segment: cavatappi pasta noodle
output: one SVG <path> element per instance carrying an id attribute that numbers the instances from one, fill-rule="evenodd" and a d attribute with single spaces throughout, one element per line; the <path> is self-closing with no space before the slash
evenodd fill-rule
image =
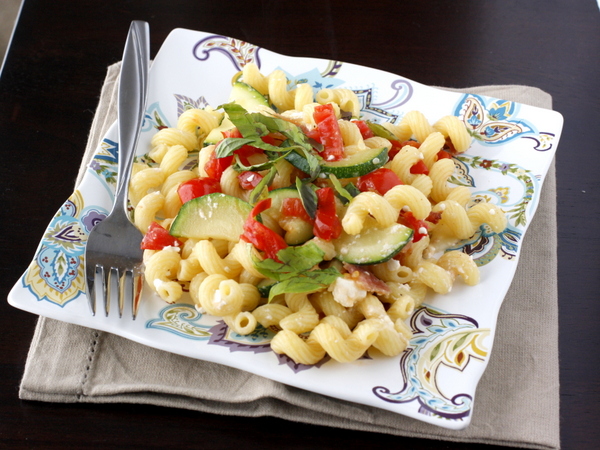
<path id="1" fill-rule="evenodd" d="M 187 289 L 198 310 L 221 318 L 234 331 L 245 336 L 260 326 L 273 330 L 272 351 L 287 355 L 297 363 L 313 365 L 327 356 L 339 362 L 351 362 L 368 352 L 391 356 L 404 352 L 412 335 L 405 321 L 423 301 L 428 291 L 446 295 L 457 281 L 471 286 L 479 283 L 479 270 L 471 257 L 459 251 L 441 251 L 457 241 L 468 238 L 483 224 L 500 233 L 507 225 L 505 214 L 497 205 L 473 201 L 469 188 L 453 186 L 449 181 L 456 169 L 451 156 L 466 151 L 472 139 L 457 117 L 446 116 L 431 124 L 420 111 L 408 111 L 398 123 L 371 124 L 360 119 L 360 104 L 355 93 L 348 89 L 323 89 L 316 92 L 306 83 L 291 88 L 282 70 L 264 76 L 255 64 L 247 64 L 234 81 L 251 95 L 257 108 L 189 109 L 180 116 L 176 127 L 160 129 L 152 139 L 146 163 L 136 163 L 129 191 L 136 225 L 147 236 L 144 240 L 145 283 L 166 303 L 178 302 Z M 225 216 L 198 235 L 174 231 L 185 220 L 186 204 L 216 195 L 237 201 L 246 208 L 243 216 Z M 240 130 L 241 118 L 260 124 L 261 134 Z M 226 236 L 220 230 L 237 221 L 240 233 Z M 390 242 L 368 241 L 382 232 Z M 189 186 L 202 179 L 200 196 Z M 208 139 L 214 131 L 223 131 L 215 142 Z M 311 267 L 299 267 L 317 254 Z M 406 233 L 405 241 L 394 242 L 399 233 Z M 196 216 L 206 214 L 199 205 Z M 207 210 L 205 221 L 215 212 Z"/>

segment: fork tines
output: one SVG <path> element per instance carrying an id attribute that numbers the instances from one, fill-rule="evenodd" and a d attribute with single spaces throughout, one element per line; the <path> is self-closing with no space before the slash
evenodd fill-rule
<path id="1" fill-rule="evenodd" d="M 98 264 L 95 267 L 93 283 L 88 292 L 90 310 L 94 316 L 96 313 L 96 298 L 102 299 L 102 307 L 107 318 L 111 308 L 111 299 L 115 299 L 114 301 L 118 309 L 119 318 L 123 317 L 124 312 L 130 309 L 132 318 L 135 320 L 138 310 L 142 288 L 143 278 L 137 269 L 120 269 L 115 267 L 105 270 L 104 266 Z"/>

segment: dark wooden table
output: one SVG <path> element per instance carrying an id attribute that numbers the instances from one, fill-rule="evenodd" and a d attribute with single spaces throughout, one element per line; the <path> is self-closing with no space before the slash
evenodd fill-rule
<path id="1" fill-rule="evenodd" d="M 597 139 L 600 122 L 600 13 L 595 0 L 452 2 L 432 0 L 427 2 L 307 0 L 293 3 L 272 1 L 101 0 L 26 0 L 0 80 L 0 133 L 2 200 L 1 264 L 2 299 L 26 268 L 51 217 L 71 192 L 107 67 L 121 58 L 126 31 L 134 18 L 150 22 L 153 56 L 171 29 L 181 27 L 233 36 L 284 54 L 337 59 L 383 69 L 429 85 L 460 87 L 491 84 L 520 84 L 538 86 L 553 95 L 555 109 L 565 116 L 565 125 L 557 156 L 558 191 L 561 384 L 561 425 L 563 449 L 598 448 L 600 440 L 600 295 L 600 242 L 598 231 L 600 215 L 600 146 Z M 409 448 L 478 448 L 483 446 L 446 443 L 338 430 L 291 423 L 274 418 L 246 419 L 135 405 L 65 405 L 19 401 L 18 387 L 36 318 L 0 301 L 0 447 L 21 448 L 106 447 L 257 447 L 310 448 L 391 446 Z"/>

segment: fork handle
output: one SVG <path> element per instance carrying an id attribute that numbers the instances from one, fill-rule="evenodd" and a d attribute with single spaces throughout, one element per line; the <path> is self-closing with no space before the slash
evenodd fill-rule
<path id="1" fill-rule="evenodd" d="M 117 185 L 113 209 L 121 208 L 127 216 L 128 187 L 135 152 L 144 118 L 147 93 L 150 51 L 149 36 L 149 26 L 147 22 L 141 21 L 133 21 L 130 27 L 123 54 L 118 93 L 118 133 L 119 137 Z"/>

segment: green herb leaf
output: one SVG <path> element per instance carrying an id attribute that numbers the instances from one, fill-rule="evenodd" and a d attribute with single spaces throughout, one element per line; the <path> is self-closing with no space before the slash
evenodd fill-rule
<path id="1" fill-rule="evenodd" d="M 337 277 L 341 276 L 340 272 L 334 267 L 319 269 L 318 264 L 323 261 L 324 253 L 316 244 L 310 242 L 302 246 L 288 247 L 278 252 L 277 256 L 281 261 L 280 263 L 271 259 L 259 260 L 254 261 L 256 268 L 267 277 L 279 282 L 269 291 L 269 299 L 283 293 L 294 293 L 313 292 L 326 287 L 332 283 Z"/>
<path id="2" fill-rule="evenodd" d="M 225 138 L 218 143 L 215 149 L 215 157 L 220 158 L 231 156 L 235 151 L 248 144 L 252 144 L 254 141 L 254 139 L 240 138 Z"/>
<path id="3" fill-rule="evenodd" d="M 314 190 L 306 183 L 302 182 L 303 181 L 296 177 L 296 187 L 297 189 L 304 208 L 308 214 L 312 219 L 315 219 L 316 215 L 318 199 L 316 194 Z"/>
<path id="4" fill-rule="evenodd" d="M 355 197 L 361 193 L 361 191 L 352 183 L 350 183 L 345 186 L 346 191 L 353 197 Z"/>
<path id="5" fill-rule="evenodd" d="M 272 167 L 268 174 L 265 176 L 263 178 L 252 191 L 248 199 L 249 203 L 254 204 L 268 196 L 268 187 L 277 173 L 276 168 Z"/>
<path id="6" fill-rule="evenodd" d="M 385 138 L 389 140 L 398 140 L 392 133 L 383 126 L 380 124 L 375 123 L 370 121 L 366 121 L 367 125 L 376 136 Z"/>
<path id="7" fill-rule="evenodd" d="M 316 280 L 304 277 L 300 278 L 289 279 L 278 283 L 271 287 L 269 294 L 269 302 L 277 295 L 288 293 L 310 293 L 318 291 L 322 289 L 323 285 Z"/>
<path id="8" fill-rule="evenodd" d="M 335 190 L 338 194 L 338 196 L 343 203 L 346 204 L 351 201 L 353 197 L 341 184 L 336 176 L 332 174 L 329 174 L 329 178 L 331 181 Z"/>
<path id="9" fill-rule="evenodd" d="M 268 131 L 265 126 L 254 121 L 251 116 L 243 107 L 235 103 L 228 103 L 220 106 L 220 108 L 223 108 L 230 120 L 236 127 L 244 138 L 251 138 L 256 139 L 263 135 L 268 134 Z"/>

